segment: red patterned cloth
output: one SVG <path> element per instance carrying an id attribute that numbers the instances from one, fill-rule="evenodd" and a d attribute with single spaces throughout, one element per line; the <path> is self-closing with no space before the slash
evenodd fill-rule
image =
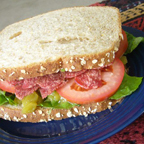
<path id="1" fill-rule="evenodd" d="M 142 115 L 136 120 L 131 124 L 124 129 L 118 133 L 107 139 L 99 143 L 100 144 L 144 144 L 144 114 Z"/>
<path id="2" fill-rule="evenodd" d="M 105 5 L 118 7 L 120 11 L 122 16 L 122 24 L 126 26 L 131 27 L 144 31 L 144 0 L 139 1 L 135 0 L 106 0 L 108 1 L 103 1 L 99 3 L 96 3 L 89 6 L 105 6 Z M 144 112 L 140 117 L 131 124 L 124 129 L 118 133 L 103 141 L 98 144 L 144 144 Z"/>
<path id="3" fill-rule="evenodd" d="M 131 10 L 131 14 L 131 18 L 127 20 L 122 22 L 122 24 L 126 26 L 131 27 L 138 29 L 142 31 L 144 31 L 144 5 L 143 5 L 137 10 L 137 6 L 141 5 L 141 4 L 144 4 L 144 0 L 138 0 L 140 1 L 134 0 L 106 0 L 108 1 L 103 1 L 99 3 L 96 3 L 89 6 L 114 6 L 118 8 L 119 8 L 120 12 L 122 12 L 122 13 L 128 10 Z M 142 14 L 137 16 L 138 13 L 140 13 Z M 127 15 L 128 19 L 130 16 L 128 15 Z M 136 17 L 133 16 L 135 15 Z"/>
<path id="4" fill-rule="evenodd" d="M 142 31 L 144 31 L 144 15 L 142 16 L 141 16 L 130 21 L 123 23 L 124 26 L 132 27 L 138 29 Z"/>

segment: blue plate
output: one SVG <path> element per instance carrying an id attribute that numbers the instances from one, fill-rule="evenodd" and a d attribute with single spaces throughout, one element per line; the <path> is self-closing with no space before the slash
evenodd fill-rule
<path id="1" fill-rule="evenodd" d="M 0 143 L 12 143 L 16 144 L 17 143 L 34 144 L 53 143 L 51 144 L 58 143 L 97 143 L 113 135 L 121 130 L 127 126 L 140 116 L 144 111 L 144 80 L 139 88 L 139 89 L 130 96 L 126 97 L 121 104 L 117 104 L 113 107 L 113 111 L 108 110 L 98 113 L 89 115 L 88 117 L 79 116 L 75 118 L 70 118 L 58 121 L 53 121 L 46 123 L 45 122 L 36 124 L 28 123 L 13 122 L 7 121 L 0 119 Z M 144 44 L 141 43 L 136 50 L 128 56 L 128 63 L 130 70 L 130 75 L 140 76 L 144 76 Z M 136 36 L 144 36 L 144 32 L 131 28 L 127 27 L 123 27 L 123 29 Z"/>

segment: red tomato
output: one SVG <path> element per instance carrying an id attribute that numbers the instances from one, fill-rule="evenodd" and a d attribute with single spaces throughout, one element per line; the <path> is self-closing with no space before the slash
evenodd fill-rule
<path id="1" fill-rule="evenodd" d="M 124 54 L 127 49 L 128 45 L 127 36 L 124 30 L 122 30 L 123 38 L 123 40 L 121 40 L 119 50 L 117 51 L 115 56 L 118 58 L 119 58 Z"/>
<path id="2" fill-rule="evenodd" d="M 15 87 L 12 85 L 7 81 L 0 81 L 0 89 L 7 92 L 14 93 L 15 93 Z"/>
<path id="3" fill-rule="evenodd" d="M 92 89 L 88 90 L 85 89 L 80 87 L 76 84 L 74 79 L 69 80 L 67 84 L 62 87 L 58 89 L 57 90 L 57 91 L 60 95 L 68 100 L 68 101 L 79 104 L 84 104 L 92 102 L 97 102 L 102 101 L 113 95 L 116 92 L 120 85 L 123 79 L 124 75 L 124 66 L 122 62 L 121 62 L 117 57 L 112 65 L 112 71 L 102 71 L 102 76 L 103 86 L 100 87 L 96 89 Z"/>

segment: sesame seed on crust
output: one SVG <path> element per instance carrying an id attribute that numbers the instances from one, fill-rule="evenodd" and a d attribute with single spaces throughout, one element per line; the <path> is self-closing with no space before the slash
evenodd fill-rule
<path id="1" fill-rule="evenodd" d="M 108 109 L 107 108 L 111 110 L 111 106 L 116 105 L 114 104 L 122 102 L 119 100 L 120 101 L 110 100 L 106 100 L 108 101 L 99 102 L 95 103 L 87 104 L 80 106 L 76 106 L 70 109 L 59 109 L 43 108 L 39 107 L 32 113 L 27 114 L 23 114 L 21 111 L 21 108 L 13 108 L 13 107 L 8 105 L 0 106 L 0 118 L 2 118 L 6 120 L 20 122 L 34 122 L 32 123 L 41 122 L 47 122 L 53 120 L 59 120 L 72 117 L 75 117 L 79 115 L 82 115 L 86 117 L 90 114 L 94 113 L 99 112 L 102 110 Z"/>

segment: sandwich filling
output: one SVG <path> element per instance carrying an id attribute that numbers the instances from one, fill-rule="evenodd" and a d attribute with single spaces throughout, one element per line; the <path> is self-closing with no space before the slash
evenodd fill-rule
<path id="1" fill-rule="evenodd" d="M 114 61 L 111 65 L 103 67 L 100 69 L 87 69 L 76 72 L 67 72 L 63 70 L 57 73 L 45 75 L 46 76 L 40 76 L 32 78 L 20 80 L 6 81 L 0 81 L 0 87 L 4 92 L 1 92 L 1 105 L 6 103 L 15 104 L 19 104 L 21 100 L 23 105 L 27 109 L 28 106 L 26 104 L 28 100 L 33 103 L 34 107 L 29 111 L 25 110 L 22 112 L 32 112 L 38 106 L 57 108 L 70 108 L 74 106 L 84 104 L 102 101 L 107 99 L 107 98 L 111 99 L 115 99 L 117 100 L 122 98 L 130 94 L 137 89 L 141 82 L 143 78 L 132 77 L 128 76 L 125 72 L 124 64 L 127 63 L 126 57 L 122 57 L 122 62 L 119 58 L 125 53 L 129 53 L 136 48 L 138 44 L 131 51 L 130 43 L 133 43 L 128 39 L 129 47 L 127 43 L 127 38 L 125 32 L 123 31 L 124 40 L 122 40 L 120 46 L 119 50 L 116 54 L 116 57 Z M 129 88 L 129 92 L 124 90 L 127 89 L 128 85 L 135 85 Z M 133 37 L 133 42 L 135 38 L 133 36 L 127 33 L 128 38 Z M 135 80 L 135 84 L 128 83 Z M 14 95 L 9 94 L 7 95 L 6 92 L 12 93 L 14 93 Z M 121 91 L 125 91 L 122 95 Z"/>
<path id="2" fill-rule="evenodd" d="M 104 82 L 102 82 L 101 70 L 93 69 L 90 70 L 83 70 L 76 72 L 61 72 L 38 77 L 28 79 L 20 80 L 22 81 L 17 80 L 13 81 L 9 81 L 9 85 L 10 83 L 13 87 L 14 85 L 16 97 L 21 100 L 26 96 L 32 93 L 37 90 L 39 90 L 41 95 L 43 99 L 47 97 L 49 95 L 55 90 L 61 87 L 66 84 L 68 80 L 74 78 L 76 82 L 83 90 L 84 91 L 91 89 L 94 89 L 102 86 Z"/>

